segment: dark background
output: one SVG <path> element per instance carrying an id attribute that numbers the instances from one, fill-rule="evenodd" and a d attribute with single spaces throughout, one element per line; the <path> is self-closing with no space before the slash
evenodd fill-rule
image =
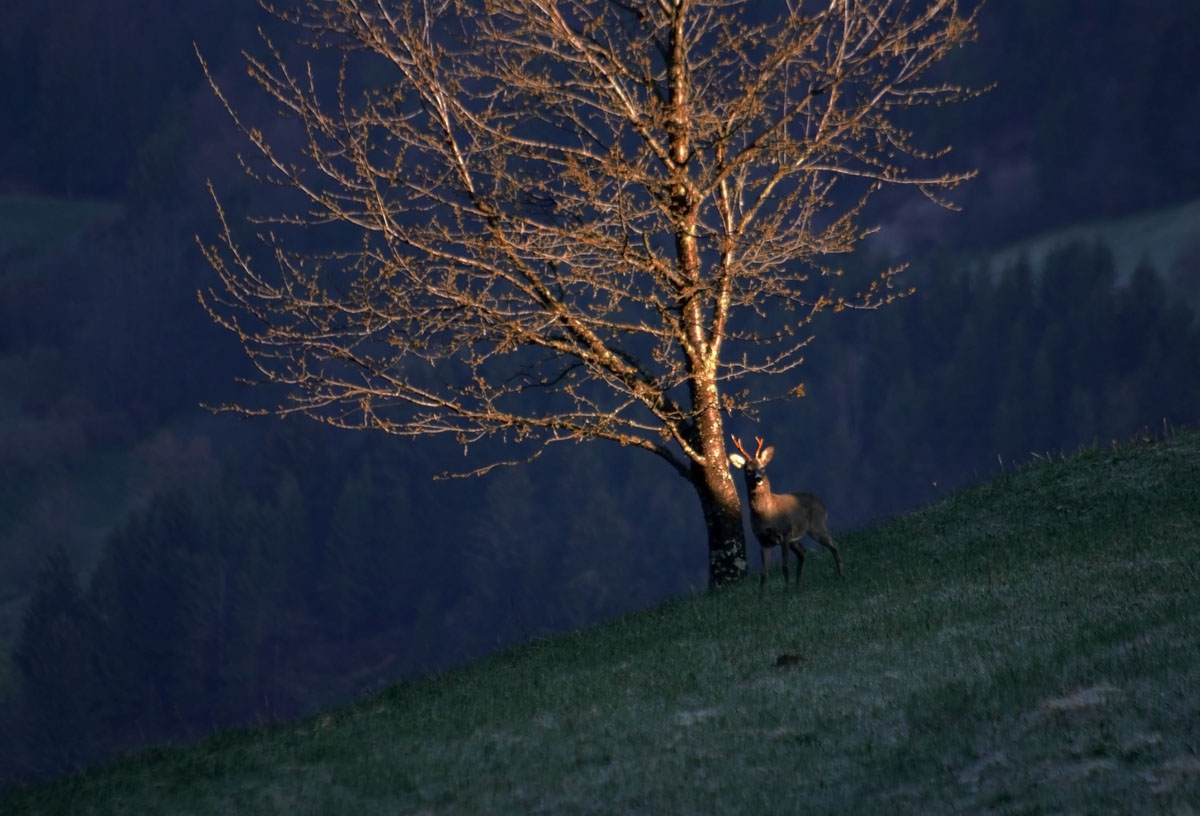
<path id="1" fill-rule="evenodd" d="M 65 771 L 149 742 L 190 739 L 219 727 L 296 716 L 395 680 L 436 671 L 514 641 L 581 626 L 704 587 L 707 563 L 699 511 L 690 488 L 658 461 L 599 444 L 552 452 L 533 465 L 467 481 L 433 481 L 432 474 L 462 465 L 462 451 L 435 441 L 409 442 L 282 420 L 242 421 L 199 408 L 237 397 L 249 367 L 239 348 L 196 304 L 196 290 L 216 284 L 194 241 L 214 237 L 217 223 L 204 183 L 211 179 L 234 219 L 253 210 L 261 195 L 239 172 L 235 156 L 245 148 L 202 78 L 193 41 L 238 106 L 262 104 L 248 87 L 239 49 L 261 49 L 258 26 L 288 51 L 293 37 L 248 0 L 177 4 L 106 0 L 8 0 L 0 37 L 0 783 Z M 982 171 L 960 197 L 964 212 L 948 213 L 909 195 L 885 195 L 870 214 L 881 231 L 851 263 L 851 275 L 905 259 L 918 294 L 886 309 L 821 324 L 803 376 L 809 397 L 732 428 L 744 438 L 765 435 L 780 451 L 771 469 L 776 490 L 809 489 L 826 497 L 835 534 L 898 513 L 1036 456 L 1196 423 L 1200 416 L 1200 149 L 1200 4 L 1175 0 L 993 0 L 982 13 L 980 41 L 951 58 L 945 73 L 959 83 L 997 86 L 980 100 L 927 112 L 918 130 L 925 145 L 954 144 L 954 158 Z"/>

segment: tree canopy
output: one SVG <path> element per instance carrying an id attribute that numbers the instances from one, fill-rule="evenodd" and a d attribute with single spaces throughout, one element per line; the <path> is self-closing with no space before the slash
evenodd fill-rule
<path id="1" fill-rule="evenodd" d="M 952 0 L 764 4 L 719 0 L 455 1 L 392 4 L 376 0 L 305 4 L 282 15 L 305 31 L 317 55 L 303 66 L 289 62 L 269 40 L 270 60 L 246 55 L 250 73 L 294 127 L 263 129 L 223 101 L 256 150 L 247 172 L 292 193 L 260 226 L 269 261 L 250 253 L 238 227 L 224 218 L 220 241 L 205 248 L 222 286 L 202 298 L 216 320 L 236 333 L 265 382 L 286 386 L 286 397 L 262 412 L 302 413 L 332 424 L 408 435 L 451 434 L 466 446 L 494 435 L 533 446 L 531 456 L 555 442 L 606 439 L 656 454 L 696 485 L 709 525 L 709 547 L 744 565 L 740 512 L 725 460 L 724 416 L 804 392 L 797 375 L 817 313 L 878 306 L 900 296 L 893 266 L 866 280 L 847 282 L 829 258 L 851 251 L 866 228 L 858 222 L 869 197 L 885 185 L 910 185 L 935 200 L 972 174 L 940 170 L 941 148 L 922 148 L 907 125 L 909 108 L 958 100 L 968 92 L 929 78 L 932 66 L 974 33 L 974 17 Z"/>

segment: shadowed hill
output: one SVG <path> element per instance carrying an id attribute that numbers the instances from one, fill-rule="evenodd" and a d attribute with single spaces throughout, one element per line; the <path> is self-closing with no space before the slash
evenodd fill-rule
<path id="1" fill-rule="evenodd" d="M 4 813 L 522 813 L 1070 810 L 1101 812 L 1168 812 L 1200 797 L 1200 645 L 1200 433 L 1182 433 L 1163 441 L 1087 451 L 1069 459 L 1035 464 L 888 524 L 842 537 L 848 578 L 839 583 L 827 559 L 813 558 L 800 593 L 774 580 L 761 601 L 753 579 L 729 591 L 693 596 L 577 634 L 536 641 L 431 679 L 400 685 L 356 704 L 297 723 L 223 734 L 188 749 L 166 748 L 0 798 Z"/>

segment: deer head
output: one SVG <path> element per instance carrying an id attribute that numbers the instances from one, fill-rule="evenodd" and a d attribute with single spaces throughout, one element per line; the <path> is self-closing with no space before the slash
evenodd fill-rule
<path id="1" fill-rule="evenodd" d="M 742 469 L 745 477 L 748 489 L 753 489 L 758 487 L 766 481 L 766 477 L 763 471 L 774 455 L 774 446 L 767 446 L 764 451 L 764 442 L 762 438 L 756 437 L 757 447 L 756 453 L 752 456 L 744 449 L 738 438 L 734 435 L 733 441 L 739 452 L 730 454 L 729 459 L 734 466 Z"/>

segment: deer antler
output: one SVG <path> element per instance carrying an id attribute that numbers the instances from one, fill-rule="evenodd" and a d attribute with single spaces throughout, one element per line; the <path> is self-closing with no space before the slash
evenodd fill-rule
<path id="1" fill-rule="evenodd" d="M 755 455 L 751 456 L 742 445 L 737 437 L 731 434 L 734 443 L 740 453 L 748 460 L 758 460 L 762 452 L 764 444 L 764 439 L 756 436 L 757 447 Z"/>

